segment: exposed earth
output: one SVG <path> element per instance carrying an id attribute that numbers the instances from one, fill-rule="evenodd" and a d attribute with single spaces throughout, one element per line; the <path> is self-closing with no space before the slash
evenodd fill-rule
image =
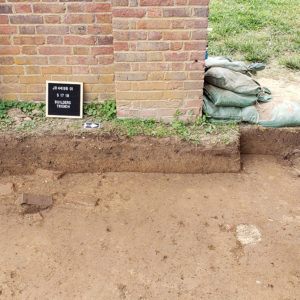
<path id="1" fill-rule="evenodd" d="M 181 174 L 105 173 L 66 174 L 61 177 L 50 172 L 38 170 L 35 175 L 19 176 L 4 176 L 0 178 L 0 299 L 196 299 L 271 299 L 294 300 L 300 297 L 300 255 L 299 250 L 300 200 L 300 181 L 296 169 L 300 161 L 296 152 L 285 160 L 279 157 L 246 155 L 242 157 L 243 167 L 241 173 L 196 175 Z M 44 210 L 27 213 L 21 208 L 19 199 L 23 192 L 44 195 L 53 195 L 53 206 Z"/>

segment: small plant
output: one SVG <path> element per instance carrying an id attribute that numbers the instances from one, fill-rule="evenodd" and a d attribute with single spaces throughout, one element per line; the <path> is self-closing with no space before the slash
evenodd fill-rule
<path id="1" fill-rule="evenodd" d="M 95 102 L 95 101 L 88 103 L 84 104 L 84 114 L 88 116 L 97 117 L 98 117 L 102 120 L 108 121 L 116 118 L 116 102 L 107 100 L 108 101 L 100 102 Z"/>
<path id="2" fill-rule="evenodd" d="M 183 114 L 178 108 L 174 114 L 175 119 L 176 118 L 181 115 Z"/>
<path id="3" fill-rule="evenodd" d="M 38 110 L 42 112 L 44 115 L 45 111 L 45 104 L 41 102 L 30 102 L 13 100 L 9 100 L 3 101 L 5 100 L 0 100 L 0 119 L 7 118 L 7 111 L 13 108 L 18 108 L 24 113 L 28 115 L 32 115 L 31 114 L 34 110 Z"/>
<path id="4" fill-rule="evenodd" d="M 283 58 L 279 60 L 279 63 L 285 66 L 290 69 L 296 70 L 300 70 L 300 55 L 294 55 L 292 56 L 288 56 L 290 57 Z"/>

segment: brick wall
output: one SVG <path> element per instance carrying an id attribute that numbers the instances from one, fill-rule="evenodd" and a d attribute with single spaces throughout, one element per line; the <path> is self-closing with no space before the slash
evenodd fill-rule
<path id="1" fill-rule="evenodd" d="M 118 117 L 159 118 L 170 120 L 178 108 L 183 114 L 183 119 L 200 114 L 201 110 L 208 9 L 208 0 L 35 0 L 29 1 L 15 0 L 0 0 L 0 97 L 6 99 L 33 100 L 45 100 L 45 80 L 56 80 L 80 81 L 84 83 L 84 101 L 89 101 L 97 97 L 100 100 L 117 98 Z"/>
<path id="2" fill-rule="evenodd" d="M 183 113 L 182 118 L 186 119 L 192 115 L 197 115 L 201 113 L 204 69 L 204 61 L 206 45 L 208 6 L 209 0 L 113 0 L 113 29 L 115 56 L 115 78 L 118 112 L 118 117 L 159 118 L 170 120 L 178 108 Z"/>
<path id="3" fill-rule="evenodd" d="M 113 59 L 113 44 L 111 18 L 111 0 L 89 0 L 81 1 L 59 0 L 33 0 L 29 1 L 11 0 L 0 0 L 0 97 L 6 99 L 31 100 L 45 100 L 45 80 L 63 80 L 84 82 L 84 100 L 88 101 L 97 97 L 101 100 L 115 98 Z"/>

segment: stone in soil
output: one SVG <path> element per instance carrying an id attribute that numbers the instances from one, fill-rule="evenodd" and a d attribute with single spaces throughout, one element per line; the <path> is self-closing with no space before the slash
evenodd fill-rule
<path id="1" fill-rule="evenodd" d="M 256 244 L 261 241 L 261 234 L 257 228 L 253 225 L 245 224 L 242 224 L 238 225 L 236 230 L 237 236 L 238 241 L 243 245 Z"/>

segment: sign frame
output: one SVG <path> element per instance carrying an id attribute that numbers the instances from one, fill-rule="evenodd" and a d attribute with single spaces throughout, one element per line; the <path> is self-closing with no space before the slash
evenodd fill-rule
<path id="1" fill-rule="evenodd" d="M 77 82 L 61 81 L 57 81 L 47 80 L 46 83 L 46 117 L 53 118 L 63 118 L 78 119 L 82 119 L 83 117 L 83 82 Z M 48 87 L 49 89 L 49 83 L 58 84 L 63 84 L 68 85 L 66 84 L 75 85 L 79 85 L 80 87 L 80 115 L 78 116 L 58 115 L 54 115 L 48 114 L 49 92 Z"/>

